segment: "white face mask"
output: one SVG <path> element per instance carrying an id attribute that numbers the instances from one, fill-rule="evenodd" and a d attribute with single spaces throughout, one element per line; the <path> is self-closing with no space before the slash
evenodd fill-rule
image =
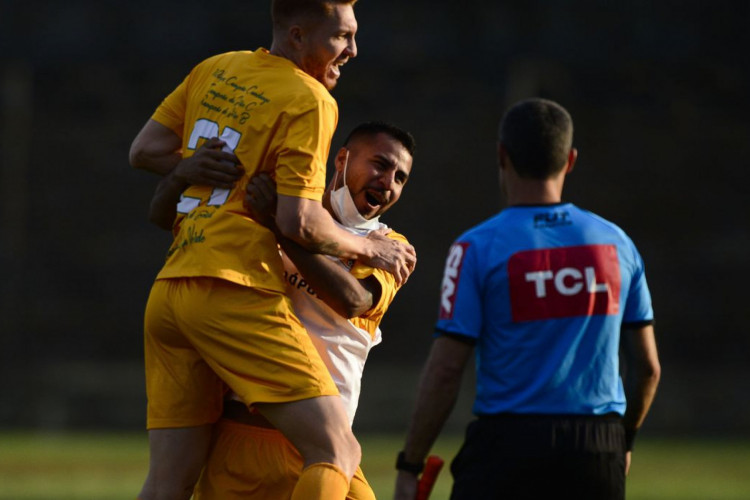
<path id="1" fill-rule="evenodd" d="M 343 174 L 343 183 L 340 188 L 332 190 L 330 194 L 330 201 L 333 212 L 335 213 L 340 223 L 347 227 L 355 229 L 374 230 L 380 228 L 379 217 L 368 219 L 364 218 L 357 209 L 346 182 L 346 173 L 348 165 L 349 152 L 347 149 Z M 334 186 L 338 175 L 338 170 L 334 179 Z"/>

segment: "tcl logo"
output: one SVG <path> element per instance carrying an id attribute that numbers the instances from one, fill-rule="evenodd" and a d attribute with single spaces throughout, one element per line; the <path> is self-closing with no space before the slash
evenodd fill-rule
<path id="1" fill-rule="evenodd" d="M 452 318 L 454 307 L 457 287 L 464 256 L 469 243 L 454 243 L 449 252 L 446 263 L 441 289 L 441 299 L 440 304 L 439 319 L 448 319 Z"/>
<path id="2" fill-rule="evenodd" d="M 543 298 L 547 296 L 547 281 L 551 281 L 559 294 L 568 296 L 577 294 L 584 290 L 584 274 L 585 276 L 585 288 L 590 293 L 607 293 L 609 289 L 607 283 L 596 283 L 596 275 L 594 267 L 585 267 L 583 273 L 575 268 L 567 267 L 561 269 L 555 273 L 551 271 L 540 271 L 525 273 L 526 282 L 533 282 L 535 285 L 535 290 L 537 298 Z"/>
<path id="3" fill-rule="evenodd" d="M 508 268 L 512 316 L 514 321 L 539 320 L 543 319 L 604 314 L 616 314 L 619 309 L 619 299 L 621 282 L 619 264 L 616 247 L 612 245 L 589 245 L 582 246 L 526 251 L 515 254 L 509 259 Z"/>

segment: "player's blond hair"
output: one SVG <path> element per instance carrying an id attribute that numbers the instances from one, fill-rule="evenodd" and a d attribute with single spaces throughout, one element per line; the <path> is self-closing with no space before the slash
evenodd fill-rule
<path id="1" fill-rule="evenodd" d="M 272 0 L 271 14 L 273 25 L 275 29 L 284 29 L 301 19 L 306 19 L 326 17 L 331 15 L 335 5 L 353 5 L 359 0 Z"/>

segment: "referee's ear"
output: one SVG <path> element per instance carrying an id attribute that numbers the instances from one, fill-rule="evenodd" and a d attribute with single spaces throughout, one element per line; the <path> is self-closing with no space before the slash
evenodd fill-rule
<path id="1" fill-rule="evenodd" d="M 573 170 L 576 161 L 578 157 L 578 152 L 576 148 L 571 148 L 570 153 L 569 151 L 567 163 L 565 169 L 565 173 L 568 174 Z"/>
<path id="2" fill-rule="evenodd" d="M 497 145 L 497 158 L 498 166 L 501 170 L 506 168 L 508 166 L 509 160 L 506 148 L 504 146 L 502 143 L 498 142 Z"/>

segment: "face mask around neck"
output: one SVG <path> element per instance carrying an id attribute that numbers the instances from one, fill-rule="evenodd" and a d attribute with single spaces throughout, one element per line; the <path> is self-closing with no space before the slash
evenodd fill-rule
<path id="1" fill-rule="evenodd" d="M 347 149 L 343 174 L 343 182 L 340 188 L 332 190 L 330 194 L 330 201 L 332 209 L 341 224 L 347 227 L 355 229 L 371 230 L 378 229 L 380 225 L 377 217 L 371 219 L 367 219 L 362 216 L 357 209 L 346 182 L 346 175 L 348 164 L 349 152 Z M 338 174 L 337 170 L 334 185 Z"/>

